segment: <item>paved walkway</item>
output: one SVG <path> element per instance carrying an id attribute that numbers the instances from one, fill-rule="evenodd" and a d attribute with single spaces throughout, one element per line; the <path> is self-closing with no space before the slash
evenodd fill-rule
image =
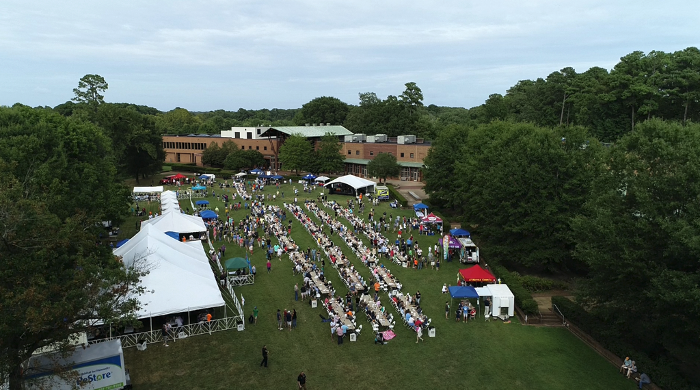
<path id="1" fill-rule="evenodd" d="M 400 193 L 405 197 L 409 205 L 420 204 L 423 199 L 427 199 L 428 197 L 424 190 L 424 183 L 420 182 L 409 181 L 393 180 L 387 180 L 387 182 L 393 185 L 397 190 Z M 410 191 L 417 195 L 420 199 L 416 199 L 408 193 Z"/>

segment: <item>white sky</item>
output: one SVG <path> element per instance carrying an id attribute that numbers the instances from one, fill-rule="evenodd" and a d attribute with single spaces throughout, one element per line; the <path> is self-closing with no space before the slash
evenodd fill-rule
<path id="1" fill-rule="evenodd" d="M 381 98 L 402 93 L 405 82 L 414 81 L 423 90 L 425 105 L 473 107 L 482 103 L 491 93 L 503 93 L 519 80 L 543 77 L 569 65 L 581 73 L 592 66 L 611 68 L 623 56 L 635 50 L 671 52 L 700 44 L 700 2 L 692 0 L 640 1 L 617 0 L 437 1 L 293 0 L 250 1 L 216 0 L 122 1 L 88 0 L 51 1 L 1 0 L 0 5 L 0 105 L 22 104 L 55 106 L 70 99 L 80 77 L 91 72 L 103 76 L 109 85 L 105 101 L 144 104 L 166 111 L 179 106 L 194 111 L 276 108 L 297 108 L 317 96 L 333 96 L 353 105 L 358 103 L 358 92 L 375 92 Z"/>

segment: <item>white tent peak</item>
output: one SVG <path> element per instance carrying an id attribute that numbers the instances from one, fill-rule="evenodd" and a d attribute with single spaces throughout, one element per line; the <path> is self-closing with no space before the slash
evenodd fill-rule
<path id="1" fill-rule="evenodd" d="M 342 183 L 354 188 L 357 193 L 358 188 L 359 189 L 367 187 L 372 187 L 372 191 L 373 193 L 376 186 L 376 183 L 373 181 L 365 179 L 352 175 L 346 175 L 335 179 L 329 182 L 324 185 L 326 187 L 331 186 L 336 183 Z"/>

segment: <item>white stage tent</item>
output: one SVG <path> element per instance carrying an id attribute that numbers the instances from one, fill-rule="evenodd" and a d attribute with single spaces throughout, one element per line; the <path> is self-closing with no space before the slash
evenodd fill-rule
<path id="1" fill-rule="evenodd" d="M 370 180 L 365 179 L 352 175 L 345 175 L 329 182 L 324 185 L 324 187 L 333 187 L 334 184 L 341 183 L 349 186 L 353 188 L 356 193 L 360 189 L 368 187 L 372 187 L 370 192 L 375 192 L 376 183 Z"/>
<path id="2" fill-rule="evenodd" d="M 163 186 L 155 186 L 153 187 L 134 187 L 133 192 L 134 193 L 162 193 L 164 188 Z"/>
<path id="3" fill-rule="evenodd" d="M 191 233 L 197 233 L 206 232 L 207 228 L 202 219 L 202 218 L 189 215 L 178 212 L 168 212 L 155 218 L 142 221 L 142 226 L 151 225 L 164 232 Z"/>
<path id="4" fill-rule="evenodd" d="M 202 247 L 179 242 L 151 225 L 145 225 L 137 234 L 121 247 L 114 250 L 114 254 L 122 257 L 126 266 L 133 266 L 135 262 L 142 262 L 136 265 L 150 271 L 141 281 L 141 285 L 145 288 L 146 292 L 138 297 L 141 307 L 137 314 L 138 319 L 224 306 L 224 300 L 220 292 L 217 280 Z"/>

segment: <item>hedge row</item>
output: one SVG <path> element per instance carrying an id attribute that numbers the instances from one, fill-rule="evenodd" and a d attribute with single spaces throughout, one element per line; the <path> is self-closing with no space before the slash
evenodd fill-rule
<path id="1" fill-rule="evenodd" d="M 522 285 L 526 290 L 532 293 L 537 292 L 543 291 L 558 290 L 564 290 L 568 289 L 568 285 L 565 283 L 535 276 L 527 275 L 523 276 L 519 276 Z"/>
<path id="2" fill-rule="evenodd" d="M 620 337 L 620 331 L 603 320 L 591 314 L 578 304 L 565 297 L 552 296 L 552 304 L 557 306 L 567 321 L 575 325 L 592 337 L 605 348 L 622 359 L 622 357 L 628 356 L 635 361 L 640 373 L 645 372 L 649 375 L 653 382 L 662 388 L 684 390 L 691 388 L 688 382 L 683 379 L 682 375 L 672 362 L 667 359 L 652 360 L 646 353 L 639 351 Z"/>
<path id="3" fill-rule="evenodd" d="M 531 293 L 523 286 L 521 277 L 517 273 L 508 271 L 507 269 L 501 266 L 491 266 L 494 273 L 503 283 L 507 284 L 514 296 L 515 302 L 525 314 L 537 314 L 539 311 L 537 302 L 532 297 Z"/>

